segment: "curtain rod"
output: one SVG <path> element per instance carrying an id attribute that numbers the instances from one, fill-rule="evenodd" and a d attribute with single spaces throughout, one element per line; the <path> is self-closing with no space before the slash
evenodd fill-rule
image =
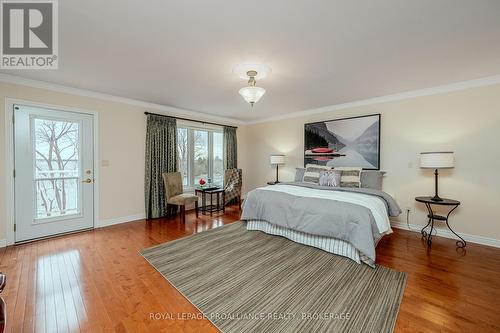
<path id="1" fill-rule="evenodd" d="M 174 118 L 176 119 L 188 121 L 201 123 L 203 124 L 207 124 L 219 126 L 224 126 L 234 128 L 238 128 L 235 126 L 233 126 L 216 123 L 206 121 L 202 121 L 185 118 L 160 114 L 148 112 L 147 111 L 143 113 L 146 115 L 151 115 L 169 117 Z"/>

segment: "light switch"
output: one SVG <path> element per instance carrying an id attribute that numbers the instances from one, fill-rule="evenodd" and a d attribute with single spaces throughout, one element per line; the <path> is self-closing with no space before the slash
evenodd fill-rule
<path id="1" fill-rule="evenodd" d="M 110 163 L 109 160 L 101 160 L 101 166 L 104 167 L 109 167 Z"/>

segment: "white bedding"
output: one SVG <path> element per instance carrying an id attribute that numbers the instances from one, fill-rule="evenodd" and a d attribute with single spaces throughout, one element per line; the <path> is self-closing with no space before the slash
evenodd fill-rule
<path id="1" fill-rule="evenodd" d="M 386 205 L 383 200 L 377 197 L 360 193 L 333 191 L 328 191 L 303 187 L 288 185 L 281 185 L 277 186 L 272 185 L 259 188 L 262 190 L 281 192 L 296 196 L 318 198 L 344 202 L 360 205 L 369 209 L 373 216 L 380 234 L 388 234 L 392 233 Z"/>

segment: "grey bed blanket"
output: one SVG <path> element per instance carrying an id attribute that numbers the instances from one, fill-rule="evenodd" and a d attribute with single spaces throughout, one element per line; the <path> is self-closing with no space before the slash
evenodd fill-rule
<path id="1" fill-rule="evenodd" d="M 326 236 L 344 240 L 350 243 L 359 251 L 375 262 L 375 242 L 382 236 L 379 232 L 374 218 L 370 209 L 361 205 L 341 201 L 303 196 L 257 188 L 248 193 L 244 202 L 241 220 L 262 220 L 279 226 L 314 235 Z M 281 183 L 285 185 L 290 185 L 328 191 L 341 191 L 365 194 L 381 198 L 386 205 L 388 214 L 392 216 L 398 216 L 402 211 L 391 196 L 381 191 L 362 188 L 339 188 L 300 183 Z"/>
<path id="2" fill-rule="evenodd" d="M 284 182 L 277 185 L 290 185 L 323 190 L 332 191 L 336 191 L 358 193 L 365 194 L 375 196 L 381 198 L 387 206 L 389 216 L 398 216 L 403 212 L 399 206 L 392 196 L 387 193 L 380 190 L 373 189 L 367 188 L 354 188 L 340 187 L 322 186 L 314 184 L 297 182 Z"/>

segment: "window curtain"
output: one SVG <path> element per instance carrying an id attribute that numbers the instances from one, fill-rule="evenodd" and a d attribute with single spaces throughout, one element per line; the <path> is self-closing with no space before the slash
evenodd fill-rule
<path id="1" fill-rule="evenodd" d="M 224 150 L 224 157 L 225 169 L 232 169 L 237 168 L 237 138 L 236 131 L 238 129 L 234 127 L 224 126 L 223 130 Z"/>
<path id="2" fill-rule="evenodd" d="M 146 143 L 145 166 L 145 207 L 147 219 L 163 217 L 174 214 L 177 207 L 166 204 L 165 189 L 162 174 L 166 172 L 173 172 L 177 171 L 177 130 L 176 119 L 164 116 L 148 115 L 147 120 Z"/>

